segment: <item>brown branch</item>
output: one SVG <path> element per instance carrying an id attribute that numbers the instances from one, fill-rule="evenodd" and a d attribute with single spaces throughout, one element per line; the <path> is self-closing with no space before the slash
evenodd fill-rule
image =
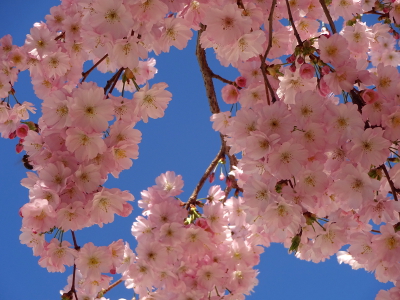
<path id="1" fill-rule="evenodd" d="M 327 18 L 331 28 L 333 34 L 337 33 L 337 31 L 334 23 L 328 9 L 326 5 L 325 0 L 319 0 L 320 3 L 323 9 L 324 13 Z"/>
<path id="2" fill-rule="evenodd" d="M 393 196 L 395 201 L 398 201 L 397 192 L 393 182 L 391 179 L 386 167 L 383 163 L 380 167 L 384 172 L 389 184 L 392 191 Z"/>
<path id="3" fill-rule="evenodd" d="M 78 251 L 80 250 L 80 246 L 78 246 L 75 235 L 74 231 L 71 230 L 71 232 L 73 240 L 74 245 L 74 249 Z"/>
<path id="4" fill-rule="evenodd" d="M 263 57 L 260 55 L 261 64 L 260 68 L 263 76 L 266 95 L 267 97 L 267 102 L 269 106 L 271 104 L 270 97 L 268 90 L 270 91 L 272 99 L 272 102 L 275 102 L 275 94 L 271 86 L 270 85 L 266 72 L 266 64 L 265 62 L 268 55 L 272 47 L 273 37 L 272 35 L 273 31 L 273 15 L 277 0 L 273 0 L 272 2 L 270 11 L 268 19 L 269 26 L 268 39 L 268 45 Z"/>
<path id="5" fill-rule="evenodd" d="M 272 3 L 269 16 L 268 19 L 269 26 L 269 30 L 268 35 L 269 33 L 268 40 L 268 45 L 265 53 L 263 57 L 263 61 L 265 61 L 272 47 L 273 38 L 272 34 L 273 30 L 273 15 L 277 0 L 273 0 Z"/>
<path id="6" fill-rule="evenodd" d="M 205 29 L 204 25 L 200 24 L 201 28 L 198 32 L 196 51 L 196 54 L 198 62 L 203 78 L 207 96 L 209 100 L 209 105 L 212 114 L 220 113 L 220 109 L 217 100 L 214 85 L 212 79 L 214 74 L 208 65 L 206 58 L 205 51 L 200 44 L 200 38 L 201 34 Z"/>
<path id="7" fill-rule="evenodd" d="M 237 6 L 242 9 L 244 10 L 245 8 L 243 4 L 242 0 L 237 0 Z"/>
<path id="8" fill-rule="evenodd" d="M 272 99 L 272 103 L 276 102 L 276 98 L 275 93 L 269 81 L 267 76 L 266 71 L 267 65 L 266 67 L 265 59 L 260 55 L 261 64 L 260 68 L 263 76 L 264 81 L 264 85 L 267 98 L 267 102 L 269 106 L 271 104 L 269 94 L 270 92 Z M 269 93 L 268 92 L 269 90 Z"/>
<path id="9" fill-rule="evenodd" d="M 118 72 L 117 71 L 115 79 L 108 93 L 111 94 L 116 85 L 116 83 L 117 83 L 120 76 L 124 69 L 125 68 L 120 68 Z"/>
<path id="10" fill-rule="evenodd" d="M 75 296 L 75 300 L 78 300 L 78 297 L 76 293 L 75 284 L 76 270 L 76 266 L 74 263 L 73 270 L 73 277 L 72 281 L 71 288 L 68 292 L 63 294 L 62 297 L 62 299 L 68 299 L 72 300 L 73 299 L 73 295 Z"/>
<path id="11" fill-rule="evenodd" d="M 220 112 L 220 110 L 216 95 L 215 88 L 212 80 L 216 75 L 212 71 L 207 63 L 205 51 L 201 46 L 200 41 L 201 33 L 205 30 L 205 26 L 201 24 L 201 28 L 198 32 L 197 42 L 196 49 L 196 54 L 198 62 L 203 78 L 211 113 L 215 114 Z M 203 186 L 205 181 L 211 172 L 218 162 L 218 160 L 226 154 L 227 154 L 230 162 L 230 171 L 238 162 L 236 156 L 229 154 L 230 147 L 226 145 L 225 137 L 221 133 L 221 148 L 217 155 L 211 163 L 203 175 L 191 196 L 190 197 L 187 205 L 195 203 L 198 194 Z M 237 186 L 234 177 L 230 175 L 229 177 L 231 180 L 233 186 Z"/>
<path id="12" fill-rule="evenodd" d="M 117 81 L 124 68 L 120 68 L 107 82 L 105 87 L 104 88 L 104 94 L 107 94 L 107 90 L 111 87 L 112 84 L 112 88 L 109 93 L 112 92 L 113 88 L 114 88 Z"/>
<path id="13" fill-rule="evenodd" d="M 118 285 L 124 280 L 120 279 L 118 280 L 107 288 L 108 289 L 103 289 L 102 291 L 97 294 L 96 299 L 99 298 L 103 297 L 104 295 L 105 294 Z"/>
<path id="14" fill-rule="evenodd" d="M 65 38 L 65 32 L 62 32 L 61 34 L 57 36 L 54 40 L 56 40 L 56 41 L 60 39 Z"/>
<path id="15" fill-rule="evenodd" d="M 212 72 L 212 78 L 214 78 L 220 80 L 220 81 L 228 84 L 233 85 L 238 88 L 239 88 L 235 82 L 233 81 L 231 81 L 222 77 L 219 75 Z"/>
<path id="16" fill-rule="evenodd" d="M 293 18 L 290 7 L 288 0 L 285 0 L 289 17 L 289 20 L 294 32 L 294 34 L 296 38 L 299 45 L 302 45 L 303 43 L 299 34 L 296 27 L 295 26 Z"/>
<path id="17" fill-rule="evenodd" d="M 225 145 L 222 134 L 221 136 L 221 147 L 219 151 L 215 157 L 207 168 L 205 172 L 196 186 L 192 194 L 189 198 L 188 203 L 187 201 L 186 206 L 187 210 L 189 208 L 191 204 L 195 204 L 196 201 L 199 193 L 207 179 L 210 175 L 213 170 L 217 165 L 220 159 L 224 157 L 225 153 Z"/>
<path id="18" fill-rule="evenodd" d="M 108 54 L 105 54 L 102 58 L 93 65 L 88 71 L 84 72 L 82 72 L 82 78 L 81 83 L 85 81 L 87 77 L 101 62 L 108 57 Z"/>

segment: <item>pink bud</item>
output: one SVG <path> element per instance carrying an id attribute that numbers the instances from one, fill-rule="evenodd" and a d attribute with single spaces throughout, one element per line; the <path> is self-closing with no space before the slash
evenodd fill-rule
<path id="1" fill-rule="evenodd" d="M 326 65 L 322 67 L 321 71 L 323 75 L 326 75 L 330 73 L 330 69 L 328 65 Z"/>
<path id="2" fill-rule="evenodd" d="M 22 124 L 17 128 L 16 133 L 16 134 L 19 138 L 23 138 L 27 136 L 29 129 L 29 128 L 26 124 Z"/>
<path id="3" fill-rule="evenodd" d="M 247 82 L 246 78 L 242 76 L 240 76 L 235 79 L 236 84 L 240 87 L 245 87 Z"/>
<path id="4" fill-rule="evenodd" d="M 208 229 L 209 226 L 208 225 L 206 220 L 202 218 L 200 218 L 196 220 L 196 224 L 197 226 L 202 228 L 204 229 Z"/>
<path id="5" fill-rule="evenodd" d="M 294 63 L 289 67 L 290 71 L 295 72 L 296 71 L 296 67 Z"/>
<path id="6" fill-rule="evenodd" d="M 368 104 L 371 104 L 377 101 L 379 97 L 378 93 L 373 90 L 369 89 L 367 89 L 362 92 L 362 97 L 364 101 Z"/>
<path id="7" fill-rule="evenodd" d="M 229 177 L 227 177 L 226 180 L 226 185 L 229 187 L 231 187 L 232 183 Z"/>
<path id="8" fill-rule="evenodd" d="M 289 63 L 293 63 L 295 61 L 296 57 L 293 53 L 292 55 L 285 60 Z"/>
<path id="9" fill-rule="evenodd" d="M 299 56 L 297 60 L 297 61 L 299 64 L 303 64 L 305 61 L 303 57 L 301 56 Z"/>
<path id="10" fill-rule="evenodd" d="M 109 271 L 109 273 L 114 275 L 115 273 L 116 275 L 116 268 L 115 267 L 113 268 Z"/>
<path id="11" fill-rule="evenodd" d="M 301 78 L 306 79 L 310 79 L 314 77 L 314 75 L 315 71 L 313 66 L 305 63 L 301 65 L 300 70 L 300 74 Z"/>
<path id="12" fill-rule="evenodd" d="M 223 181 L 225 179 L 225 175 L 223 173 L 221 168 L 220 176 L 219 177 L 220 181 Z"/>
<path id="13" fill-rule="evenodd" d="M 9 134 L 9 139 L 13 139 L 17 136 L 15 131 Z"/>
<path id="14" fill-rule="evenodd" d="M 18 153 L 22 152 L 24 148 L 22 144 L 17 144 L 16 147 L 16 152 Z"/>
<path id="15" fill-rule="evenodd" d="M 322 97 L 326 97 L 327 95 L 331 93 L 331 91 L 329 87 L 325 81 L 324 78 L 320 78 L 322 79 L 319 82 L 319 90 L 318 88 L 319 93 Z"/>
<path id="16" fill-rule="evenodd" d="M 214 182 L 215 177 L 215 173 L 214 172 L 210 174 L 209 177 L 209 182 L 212 183 Z"/>

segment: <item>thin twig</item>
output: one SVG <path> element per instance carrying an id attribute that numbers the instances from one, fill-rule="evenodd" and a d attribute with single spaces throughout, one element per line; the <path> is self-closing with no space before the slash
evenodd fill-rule
<path id="1" fill-rule="evenodd" d="M 270 91 L 273 102 L 275 102 L 274 99 L 275 99 L 274 92 L 271 86 L 270 85 L 266 72 L 266 64 L 265 62 L 268 55 L 272 47 L 273 37 L 273 15 L 276 4 L 276 0 L 273 0 L 272 2 L 270 11 L 268 19 L 269 26 L 268 39 L 268 45 L 263 57 L 260 55 L 261 64 L 260 68 L 263 76 L 266 95 L 267 97 L 267 102 L 269 106 L 271 104 L 270 97 L 268 91 L 269 90 Z"/>
<path id="2" fill-rule="evenodd" d="M 62 32 L 61 34 L 57 36 L 54 40 L 56 40 L 56 41 L 60 39 L 65 38 L 65 32 Z"/>
<path id="3" fill-rule="evenodd" d="M 225 146 L 223 140 L 223 138 L 221 138 L 222 141 L 220 150 L 207 168 L 205 172 L 202 176 L 195 188 L 186 205 L 186 209 L 190 207 L 190 204 L 194 204 L 196 201 L 199 193 L 207 179 L 210 175 L 211 173 L 218 163 L 220 159 L 224 157 L 225 153 Z"/>
<path id="4" fill-rule="evenodd" d="M 82 78 L 81 83 L 85 81 L 87 77 L 101 62 L 108 57 L 108 54 L 106 54 L 98 61 L 87 71 L 82 73 Z"/>
<path id="5" fill-rule="evenodd" d="M 380 167 L 384 172 L 390 186 L 392 191 L 393 196 L 395 201 L 398 201 L 397 192 L 392 180 L 391 179 L 389 174 L 387 170 L 385 165 L 383 163 Z"/>
<path id="6" fill-rule="evenodd" d="M 213 73 L 212 74 L 212 78 L 214 78 L 220 80 L 220 81 L 228 84 L 233 85 L 236 87 L 237 87 L 237 84 L 233 81 L 231 81 L 220 76 L 220 75 Z"/>
<path id="7" fill-rule="evenodd" d="M 116 77 L 119 78 L 119 76 L 121 73 L 123 69 L 124 68 L 120 68 L 107 82 L 105 87 L 104 88 L 104 94 L 107 94 L 107 90 L 111 87 L 112 84 L 118 80 L 115 80 Z"/>
<path id="8" fill-rule="evenodd" d="M 116 85 L 116 83 L 117 83 L 120 76 L 124 69 L 125 68 L 120 68 L 116 75 L 115 79 L 108 93 L 111 94 Z"/>
<path id="9" fill-rule="evenodd" d="M 74 263 L 73 270 L 73 276 L 70 292 L 72 291 L 75 296 L 76 300 L 78 300 L 78 295 L 77 297 L 75 286 L 76 270 L 76 266 Z"/>
<path id="10" fill-rule="evenodd" d="M 272 88 L 272 87 L 269 82 L 266 72 L 266 65 L 265 60 L 262 55 L 260 55 L 261 65 L 260 67 L 262 75 L 263 75 L 265 92 L 266 92 L 267 100 L 268 105 L 272 104 L 271 103 L 269 94 L 271 94 L 272 99 L 272 103 L 276 101 L 275 93 Z"/>
<path id="11" fill-rule="evenodd" d="M 103 290 L 97 294 L 96 299 L 99 298 L 103 297 L 104 295 L 105 294 L 118 285 L 124 280 L 120 279 L 118 280 L 114 283 L 108 287 L 109 288 Z"/>
<path id="12" fill-rule="evenodd" d="M 196 49 L 196 54 L 198 62 L 203 78 L 207 96 L 211 113 L 215 114 L 220 112 L 219 104 L 218 103 L 214 86 L 212 79 L 215 78 L 215 75 L 210 68 L 207 62 L 206 57 L 205 50 L 201 47 L 200 40 L 201 33 L 205 30 L 205 26 L 201 24 L 201 28 L 198 32 L 197 42 Z M 238 163 L 236 156 L 230 153 L 229 155 L 230 147 L 226 145 L 225 136 L 221 134 L 221 147 L 220 151 L 211 163 L 207 169 L 205 174 L 203 174 L 202 178 L 189 199 L 189 204 L 196 200 L 197 196 L 205 181 L 212 169 L 213 169 L 220 158 L 227 154 L 230 162 L 230 169 L 232 170 L 234 166 Z M 233 186 L 237 186 L 236 181 L 232 175 L 231 181 Z"/>
<path id="13" fill-rule="evenodd" d="M 272 47 L 273 37 L 273 33 L 272 35 L 273 29 L 273 15 L 277 0 L 273 0 L 272 2 L 270 11 L 268 19 L 269 26 L 268 39 L 268 45 L 263 57 L 263 61 L 265 61 Z"/>
<path id="14" fill-rule="evenodd" d="M 331 28 L 333 34 L 337 33 L 337 31 L 334 23 L 328 9 L 326 5 L 325 0 L 319 0 L 320 3 L 323 9 L 324 13 L 327 18 Z"/>
<path id="15" fill-rule="evenodd" d="M 285 0 L 289 17 L 289 20 L 294 32 L 294 34 L 296 38 L 299 45 L 302 45 L 303 43 L 299 34 L 296 27 L 295 26 L 293 17 L 291 12 L 290 5 L 288 1 L 289 0 Z"/>
<path id="16" fill-rule="evenodd" d="M 215 114 L 220 112 L 220 109 L 217 100 L 214 85 L 212 79 L 213 73 L 208 65 L 206 58 L 205 51 L 200 44 L 200 38 L 201 34 L 205 29 L 204 25 L 200 24 L 201 28 L 198 32 L 197 44 L 196 49 L 196 54 L 198 62 L 203 78 L 205 86 L 207 97 L 209 102 L 211 113 Z"/>
<path id="17" fill-rule="evenodd" d="M 75 250 L 79 251 L 80 249 L 80 247 L 78 246 L 74 232 L 74 231 L 71 230 L 71 232 L 73 240 Z"/>

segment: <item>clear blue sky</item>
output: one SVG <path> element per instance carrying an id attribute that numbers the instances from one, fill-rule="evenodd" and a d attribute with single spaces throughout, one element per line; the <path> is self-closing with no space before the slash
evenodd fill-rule
<path id="1" fill-rule="evenodd" d="M 164 81 L 168 83 L 173 96 L 164 118 L 150 121 L 137 127 L 143 132 L 143 139 L 139 149 L 139 159 L 135 161 L 132 169 L 122 172 L 118 181 L 111 177 L 105 186 L 129 190 L 139 200 L 141 191 L 154 184 L 154 180 L 159 174 L 170 170 L 182 175 L 185 182 L 184 192 L 181 196 L 182 200 L 187 199 L 207 166 L 219 150 L 219 135 L 212 130 L 209 120 L 210 114 L 201 76 L 194 53 L 194 39 L 183 52 L 172 48 L 171 53 L 158 56 L 156 66 L 159 71 L 152 83 Z M 59 292 L 66 284 L 66 278 L 72 271 L 70 267 L 65 273 L 49 273 L 37 264 L 38 258 L 33 256 L 30 248 L 20 244 L 19 239 L 21 220 L 18 214 L 18 209 L 28 201 L 28 191 L 19 184 L 26 171 L 21 162 L 22 154 L 14 154 L 16 140 L 8 140 L 0 139 L 0 169 L 1 205 L 0 214 L 1 240 L 0 253 L 2 269 L 0 273 L 0 300 L 41 300 L 60 299 Z M 347 265 L 339 265 L 334 257 L 324 263 L 315 264 L 298 260 L 280 245 L 271 245 L 261 257 L 259 281 L 254 293 L 247 298 L 253 300 L 275 299 L 284 300 L 317 298 L 327 300 L 345 299 L 360 300 L 374 299 L 379 289 L 389 289 L 392 285 L 378 284 L 373 275 L 362 270 L 354 271 Z M 0 37 L 6 34 L 12 34 L 15 44 L 22 45 L 34 22 L 43 21 L 52 6 L 58 5 L 60 1 L 52 0 L 30 1 L 15 0 L 2 3 L 0 11 Z M 140 211 L 135 202 L 133 214 L 126 218 L 117 217 L 114 223 L 106 225 L 101 230 L 96 226 L 76 232 L 79 245 L 91 241 L 98 246 L 108 245 L 113 241 L 121 238 L 129 242 L 133 249 L 135 244 L 130 232 L 131 224 Z M 16 85 L 17 97 L 20 101 L 40 103 L 33 93 L 28 74 L 24 72 L 20 76 Z M 106 295 L 113 300 L 122 297 L 130 299 L 132 292 L 121 287 Z M 237 75 L 233 70 L 222 70 L 218 69 L 217 73 L 233 81 Z M 200 196 L 206 196 L 209 187 L 205 187 Z M 104 86 L 105 80 L 101 79 L 98 86 Z M 89 76 L 88 80 L 96 80 L 95 76 Z M 70 239 L 70 233 L 66 233 L 66 238 Z M 218 84 L 217 91 L 223 86 Z M 221 109 L 229 110 L 229 106 Z"/>

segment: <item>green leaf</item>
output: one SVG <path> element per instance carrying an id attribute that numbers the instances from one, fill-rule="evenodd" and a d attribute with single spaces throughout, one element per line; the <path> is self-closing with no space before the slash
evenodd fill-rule
<path id="1" fill-rule="evenodd" d="M 288 251 L 290 253 L 292 252 L 297 253 L 299 245 L 300 245 L 301 239 L 301 234 L 298 234 L 294 236 L 291 241 L 292 243 Z"/>

